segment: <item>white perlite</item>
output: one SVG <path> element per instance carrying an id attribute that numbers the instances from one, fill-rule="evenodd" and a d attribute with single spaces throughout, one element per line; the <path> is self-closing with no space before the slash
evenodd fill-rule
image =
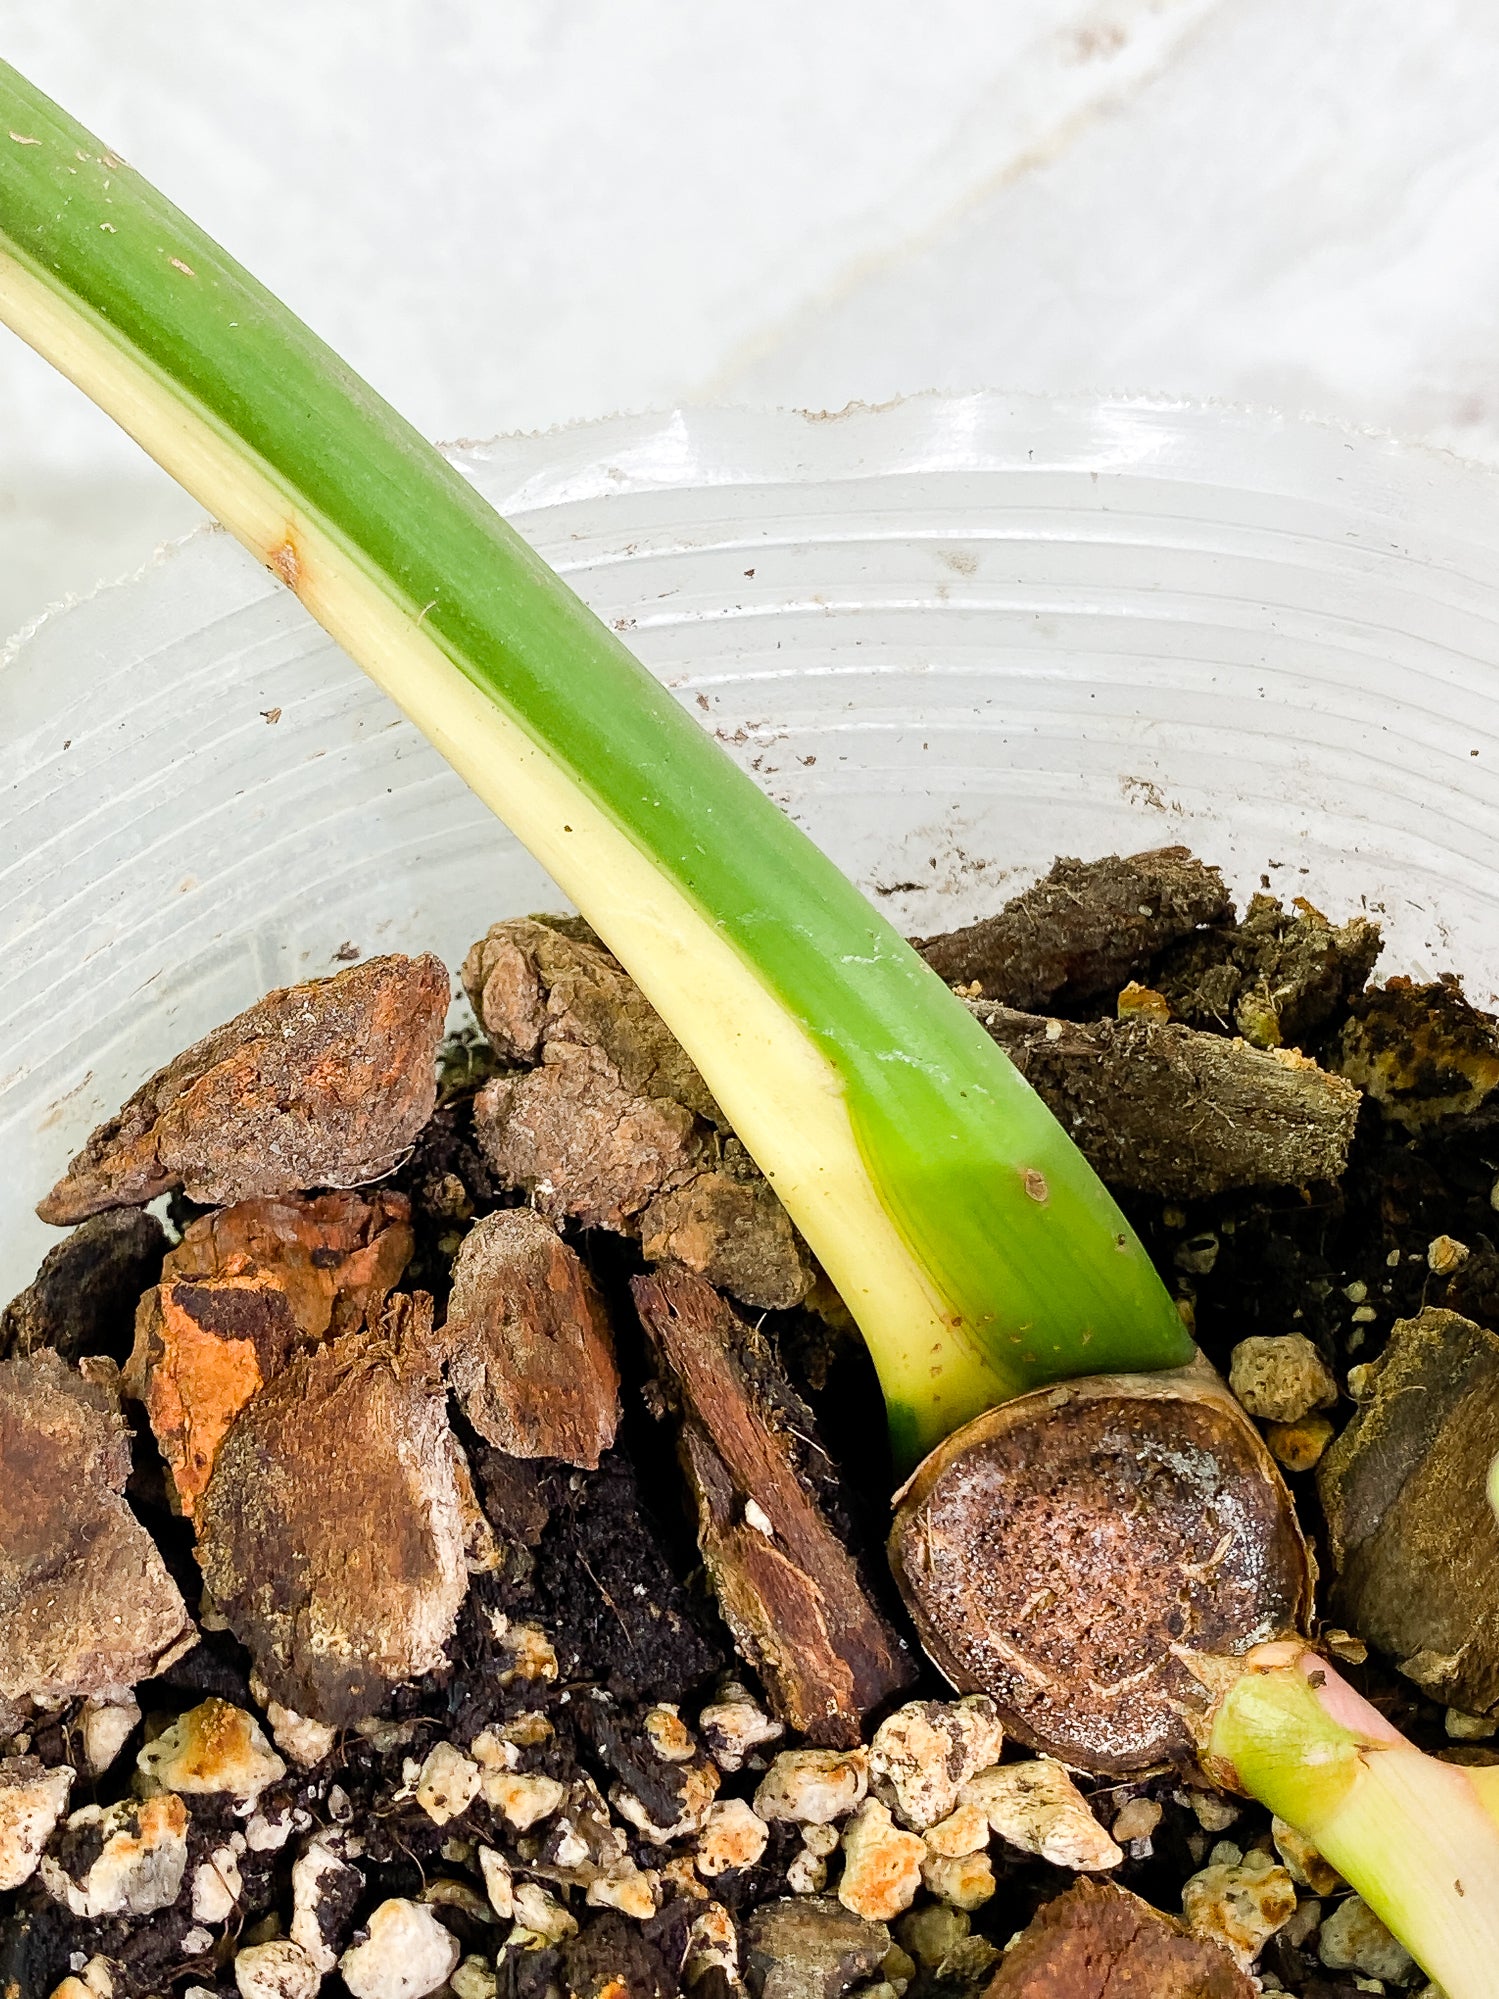
<path id="1" fill-rule="evenodd" d="M 659 1904 L 658 1875 L 652 1870 L 642 1870 L 627 1861 L 601 1875 L 588 1886 L 585 1899 L 590 1906 L 613 1908 L 636 1920 L 643 1921 L 655 1913 Z"/>
<path id="2" fill-rule="evenodd" d="M 710 1900 L 695 1918 L 691 1926 L 683 1956 L 682 1981 L 690 1990 L 708 1971 L 716 1968 L 722 1971 L 732 1990 L 738 1987 L 739 1959 L 738 1934 L 733 1917 L 722 1904 Z"/>
<path id="3" fill-rule="evenodd" d="M 466 1812 L 480 1791 L 482 1774 L 479 1766 L 449 1742 L 438 1742 L 422 1764 L 415 1792 L 417 1803 L 436 1824 L 443 1825 Z"/>
<path id="4" fill-rule="evenodd" d="M 444 1984 L 457 1966 L 461 1953 L 457 1940 L 425 1906 L 405 1899 L 392 1898 L 381 1904 L 370 1917 L 365 1941 L 354 1944 L 343 1955 L 338 1966 L 353 1999 L 423 1999 Z"/>
<path id="5" fill-rule="evenodd" d="M 921 1863 L 922 1880 L 928 1891 L 943 1901 L 964 1912 L 974 1910 L 993 1897 L 997 1884 L 987 1852 L 974 1852 L 956 1857 L 937 1856 L 928 1851 Z"/>
<path id="6" fill-rule="evenodd" d="M 639 1831 L 649 1843 L 663 1845 L 700 1831 L 705 1825 L 721 1779 L 717 1767 L 705 1759 L 678 1766 L 682 1772 L 679 1817 L 667 1826 L 656 1823 L 641 1799 L 624 1784 L 615 1785 L 610 1791 L 610 1801 L 622 1817 Z"/>
<path id="7" fill-rule="evenodd" d="M 287 1842 L 296 1826 L 296 1820 L 291 1809 L 285 1807 L 273 1817 L 256 1810 L 246 1823 L 245 1832 L 248 1848 L 256 1852 L 279 1851 Z"/>
<path id="8" fill-rule="evenodd" d="M 677 1706 L 669 1703 L 661 1703 L 651 1708 L 643 1718 L 644 1731 L 655 1755 L 662 1760 L 671 1763 L 690 1761 L 697 1754 L 697 1744 L 691 1732 L 682 1721 Z"/>
<path id="9" fill-rule="evenodd" d="M 851 1813 L 867 1794 L 869 1768 L 868 1753 L 862 1749 L 846 1750 L 802 1749 L 783 1752 L 776 1756 L 755 1794 L 754 1809 L 763 1819 L 828 1824 Z"/>
<path id="10" fill-rule="evenodd" d="M 76 1915 L 88 1918 L 119 1914 L 147 1915 L 172 1905 L 180 1892 L 188 1858 L 186 1809 L 178 1796 L 172 1795 L 120 1802 L 106 1810 L 96 1805 L 84 1807 L 68 1819 L 69 1830 L 96 1829 L 104 1844 L 81 1881 L 69 1876 L 58 1862 L 45 1854 L 41 1862 L 41 1876 L 49 1892 Z"/>
<path id="11" fill-rule="evenodd" d="M 234 1961 L 234 1976 L 241 1999 L 314 1999 L 321 1982 L 321 1975 L 305 1953 L 293 1942 L 279 1939 L 240 1950 Z"/>
<path id="12" fill-rule="evenodd" d="M 1321 1927 L 1318 1943 L 1320 1960 L 1328 1970 L 1348 1970 L 1391 1983 L 1404 1984 L 1416 1968 L 1412 1957 L 1362 1899 L 1352 1894 L 1327 1916 Z"/>
<path id="13" fill-rule="evenodd" d="M 592 1856 L 588 1839 L 580 1832 L 572 1819 L 566 1816 L 559 1818 L 550 1843 L 550 1856 L 556 1866 L 563 1869 L 580 1871 L 591 1868 Z"/>
<path id="14" fill-rule="evenodd" d="M 242 1881 L 236 1853 L 229 1845 L 217 1847 L 194 1871 L 191 1896 L 191 1914 L 196 1922 L 217 1926 L 226 1922 L 232 1914 L 242 1891 Z"/>
<path id="15" fill-rule="evenodd" d="M 362 1887 L 362 1875 L 322 1841 L 314 1840 L 295 1862 L 292 1869 L 293 1913 L 290 1928 L 291 1940 L 300 1946 L 320 1975 L 333 1971 L 337 1963 L 337 1954 L 326 1941 L 319 1913 L 343 1880 Z"/>
<path id="16" fill-rule="evenodd" d="M 480 1845 L 478 1856 L 489 1902 L 495 1913 L 504 1920 L 514 1916 L 514 1890 L 512 1873 L 508 1861 L 496 1850 L 486 1845 Z"/>
<path id="17" fill-rule="evenodd" d="M 922 1884 L 922 1863 L 929 1855 L 920 1836 L 900 1829 L 894 1823 L 889 1808 L 876 1798 L 865 1798 L 843 1833 L 844 1869 L 838 1888 L 838 1900 L 851 1912 L 870 1921 L 887 1922 L 909 1908 Z"/>
<path id="18" fill-rule="evenodd" d="M 788 1865 L 785 1878 L 788 1891 L 794 1895 L 811 1895 L 820 1893 L 826 1884 L 828 1871 L 827 1859 L 804 1846 L 792 1859 Z"/>
<path id="19" fill-rule="evenodd" d="M 990 1835 L 990 1828 L 986 1812 L 977 1804 L 969 1802 L 961 1804 L 948 1816 L 925 1830 L 924 1836 L 927 1846 L 934 1855 L 947 1858 L 959 1858 L 979 1851 L 987 1845 Z"/>
<path id="20" fill-rule="evenodd" d="M 128 1738 L 141 1719 L 141 1710 L 133 1697 L 127 1695 L 123 1700 L 107 1701 L 92 1699 L 85 1702 L 79 1714 L 78 1725 L 85 1762 L 91 1776 L 98 1777 L 113 1765 Z"/>
<path id="21" fill-rule="evenodd" d="M 518 1770 L 520 1759 L 520 1746 L 511 1735 L 491 1729 L 486 1729 L 474 1737 L 470 1745 L 470 1755 L 479 1762 L 485 1774 L 512 1772 Z"/>
<path id="22" fill-rule="evenodd" d="M 67 1804 L 74 1774 L 69 1767 L 48 1768 L 35 1758 L 26 1756 L 0 1759 L 0 1891 L 16 1890 L 32 1876 L 47 1842 Z"/>
<path id="23" fill-rule="evenodd" d="M 299 1768 L 312 1769 L 331 1754 L 337 1740 L 337 1731 L 331 1726 L 291 1710 L 272 1700 L 265 1702 L 266 1717 L 278 1748 Z"/>
<path id="24" fill-rule="evenodd" d="M 474 1738 L 469 1747 L 469 1754 L 487 1770 L 518 1769 L 522 1749 L 542 1746 L 553 1738 L 555 1730 L 543 1712 L 528 1710 L 514 1716 L 498 1728 L 487 1728 Z"/>
<path id="25" fill-rule="evenodd" d="M 254 1803 L 265 1788 L 286 1775 L 286 1763 L 274 1751 L 253 1715 L 214 1696 L 180 1716 L 137 1756 L 137 1767 L 143 1776 L 164 1790 L 191 1795 L 228 1793 L 245 1803 Z"/>
<path id="26" fill-rule="evenodd" d="M 711 1807 L 697 1847 L 696 1868 L 704 1877 L 713 1878 L 729 1870 L 755 1864 L 763 1855 L 769 1836 L 769 1826 L 745 1801 L 738 1798 L 715 1802 Z"/>
<path id="27" fill-rule="evenodd" d="M 251 1697 L 264 1713 L 278 1749 L 300 1768 L 311 1769 L 331 1754 L 337 1740 L 337 1730 L 285 1707 L 271 1697 L 269 1689 L 257 1669 L 252 1669 L 249 1681 Z"/>
<path id="28" fill-rule="evenodd" d="M 1238 1343 L 1231 1352 L 1229 1385 L 1242 1406 L 1253 1416 L 1268 1421 L 1293 1424 L 1316 1409 L 1332 1407 L 1337 1399 L 1337 1383 L 1314 1345 L 1303 1335 L 1253 1336 Z"/>
<path id="29" fill-rule="evenodd" d="M 578 1932 L 578 1923 L 563 1903 L 536 1882 L 525 1882 L 515 1886 L 513 1894 L 515 1920 L 520 1929 L 549 1943 L 556 1943 Z"/>
<path id="30" fill-rule="evenodd" d="M 1124 1857 L 1120 1848 L 1098 1822 L 1085 1799 L 1061 1764 L 1047 1757 L 983 1770 L 963 1788 L 962 1801 L 982 1808 L 994 1833 L 1020 1850 L 1077 1871 L 1103 1871 L 1119 1865 Z"/>
<path id="31" fill-rule="evenodd" d="M 1296 1887 L 1288 1871 L 1261 1853 L 1253 1853 L 1237 1864 L 1212 1864 L 1185 1882 L 1182 1899 L 1183 1915 L 1189 1929 L 1195 1934 L 1223 1945 L 1247 1971 L 1266 1941 L 1294 1914 L 1297 1904 Z"/>
<path id="32" fill-rule="evenodd" d="M 452 1976 L 450 1983 L 456 1999 L 495 1999 L 498 1983 L 496 1971 L 487 1960 L 477 1955 L 465 1958 Z"/>
<path id="33" fill-rule="evenodd" d="M 556 1812 L 563 1802 L 565 1788 L 558 1780 L 544 1775 L 515 1773 L 500 1769 L 485 1771 L 482 1780 L 482 1790 L 486 1803 L 501 1814 L 515 1830 L 524 1831 Z"/>
<path id="34" fill-rule="evenodd" d="M 522 1622 L 512 1623 L 503 1613 L 491 1613 L 491 1628 L 507 1655 L 504 1669 L 497 1675 L 500 1685 L 507 1686 L 519 1681 L 541 1682 L 556 1681 L 560 1665 L 552 1640 L 538 1625 Z"/>
<path id="35" fill-rule="evenodd" d="M 980 1694 L 954 1703 L 920 1701 L 908 1703 L 886 1719 L 877 1730 L 870 1746 L 870 1769 L 878 1788 L 887 1787 L 899 1814 L 908 1825 L 922 1831 L 953 1813 L 962 1787 L 979 1772 L 997 1763 L 1005 1741 L 993 1701 Z"/>
<path id="36" fill-rule="evenodd" d="M 737 1772 L 756 1748 L 780 1738 L 784 1732 L 782 1724 L 768 1716 L 744 1687 L 739 1682 L 731 1682 L 724 1689 L 719 1699 L 700 1710 L 698 1728 L 717 1765 L 727 1773 Z"/>
<path id="37" fill-rule="evenodd" d="M 1469 1247 L 1446 1233 L 1437 1236 L 1428 1244 L 1427 1261 L 1429 1270 L 1436 1276 L 1449 1276 L 1464 1264 L 1472 1254 Z"/>

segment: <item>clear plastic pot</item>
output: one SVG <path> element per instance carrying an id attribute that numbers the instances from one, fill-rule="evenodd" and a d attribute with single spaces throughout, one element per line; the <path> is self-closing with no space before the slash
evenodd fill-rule
<path id="1" fill-rule="evenodd" d="M 1481 1005 L 1499 996 L 1499 481 L 1445 456 L 1320 424 L 1158 400 L 930 397 L 828 417 L 709 410 L 609 422 L 458 450 L 460 466 L 901 925 L 926 932 L 974 917 L 1063 853 L 1089 855 L 1182 841 L 1222 865 L 1244 895 L 1262 883 L 1339 916 L 1367 906 L 1386 924 L 1386 971 L 1462 970 Z M 223 534 L 206 532 L 166 551 L 144 574 L 44 620 L 0 668 L 1 862 L 0 1297 L 26 1282 L 52 1236 L 29 1211 L 87 1132 L 164 1059 L 273 984 L 332 970 L 354 953 L 433 947 L 451 964 L 496 916 L 557 903 L 540 871 L 281 587 Z"/>

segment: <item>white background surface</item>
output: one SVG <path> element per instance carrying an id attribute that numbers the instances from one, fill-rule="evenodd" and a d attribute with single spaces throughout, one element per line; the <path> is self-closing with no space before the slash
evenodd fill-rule
<path id="1" fill-rule="evenodd" d="M 753 9 L 700 0 L 272 0 L 232 11 L 219 0 L 54 0 L 8 13 L 2 51 L 191 211 L 434 437 L 477 435 L 695 399 L 835 407 L 923 388 L 1162 389 L 1317 411 L 1499 460 L 1499 9 L 1483 0 L 1000 0 L 761 0 Z M 0 634 L 57 598 L 133 567 L 197 511 L 67 386 L 6 335 L 0 341 Z"/>

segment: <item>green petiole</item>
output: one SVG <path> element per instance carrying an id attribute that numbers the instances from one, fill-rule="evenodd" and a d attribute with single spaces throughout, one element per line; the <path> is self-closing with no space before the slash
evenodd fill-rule
<path id="1" fill-rule="evenodd" d="M 1451 1765 L 1418 1751 L 1314 1653 L 1295 1643 L 1264 1646 L 1246 1657 L 1217 1705 L 1206 1744 L 1207 1765 L 1299 1829 L 1361 1895 L 1450 1999 L 1492 1999 L 1499 1973 L 1499 1770 Z"/>
<path id="2" fill-rule="evenodd" d="M 799 832 L 449 465 L 296 319 L 176 209 L 13 70 L 0 65 L 0 316 L 87 392 L 283 580 L 527 844 L 634 975 L 691 1055 L 859 1321 L 882 1375 L 898 1456 L 907 1463 L 965 1419 L 1028 1386 L 1077 1373 L 1180 1365 L 1191 1349 L 1171 1301 L 1119 1210 L 1056 1122 L 965 1010 L 829 860 Z"/>

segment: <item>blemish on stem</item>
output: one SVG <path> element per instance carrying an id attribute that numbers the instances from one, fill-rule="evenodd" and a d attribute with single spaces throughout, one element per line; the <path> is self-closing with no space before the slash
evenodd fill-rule
<path id="1" fill-rule="evenodd" d="M 266 559 L 269 566 L 289 588 L 296 592 L 299 586 L 301 570 L 300 560 L 292 538 L 288 536 L 284 541 L 269 551 Z"/>

